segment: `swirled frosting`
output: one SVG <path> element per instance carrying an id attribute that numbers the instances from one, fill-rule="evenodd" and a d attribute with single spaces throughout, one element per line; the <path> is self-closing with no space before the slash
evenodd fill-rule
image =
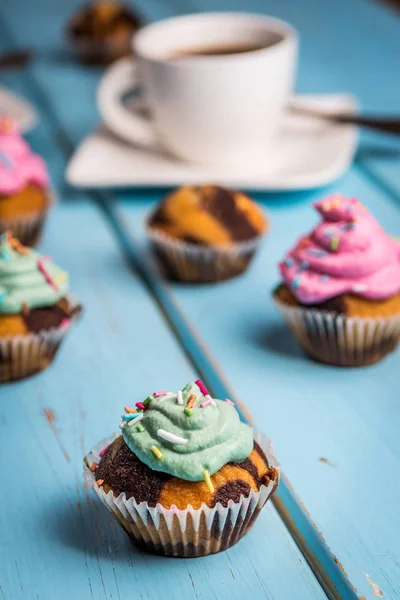
<path id="1" fill-rule="evenodd" d="M 24 247 L 8 233 L 0 235 L 0 314 L 11 313 L 19 313 L 26 304 L 28 308 L 34 308 L 54 305 L 60 299 L 68 293 L 68 275 L 53 262 L 50 257 L 44 257 L 35 251 Z"/>
<path id="2" fill-rule="evenodd" d="M 253 448 L 252 428 L 240 421 L 237 411 L 230 401 L 213 400 L 202 392 L 197 383 L 189 382 L 181 392 L 181 405 L 176 394 L 158 396 L 152 394 L 146 401 L 146 409 L 141 413 L 122 417 L 132 419 L 121 424 L 123 436 L 126 444 L 137 457 L 151 469 L 164 472 L 188 481 L 198 481 L 203 480 L 205 471 L 212 475 L 230 461 L 241 462 L 249 456 Z M 189 406 L 193 403 L 192 408 L 186 409 L 189 401 Z"/>
<path id="3" fill-rule="evenodd" d="M 299 301 L 305 304 L 319 303 L 345 293 L 353 293 L 363 297 L 375 300 L 388 298 L 400 291 L 400 242 L 387 234 L 367 209 L 355 199 L 350 199 L 340 196 L 334 196 L 316 203 L 315 207 L 322 216 L 322 221 L 306 236 L 301 238 L 294 247 L 286 255 L 279 267 L 284 281 Z"/>
<path id="4" fill-rule="evenodd" d="M 0 118 L 0 195 L 4 196 L 17 193 L 23 189 L 28 183 L 32 183 L 42 188 L 47 188 L 49 184 L 49 179 L 47 169 L 45 163 L 41 157 L 31 151 L 30 147 L 21 136 L 15 123 L 6 117 Z"/>

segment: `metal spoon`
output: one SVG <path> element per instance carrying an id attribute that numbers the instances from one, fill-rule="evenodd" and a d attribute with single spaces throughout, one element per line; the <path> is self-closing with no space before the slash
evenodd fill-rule
<path id="1" fill-rule="evenodd" d="M 349 114 L 324 112 L 317 110 L 295 106 L 290 106 L 290 110 L 295 113 L 328 121 L 339 124 L 348 124 L 360 126 L 394 135 L 400 135 L 400 118 L 395 116 L 383 117 L 368 115 Z"/>
<path id="2" fill-rule="evenodd" d="M 5 52 L 0 53 L 0 69 L 15 68 L 23 67 L 31 60 L 32 56 L 32 52 L 26 48 L 21 50 L 16 50 Z"/>

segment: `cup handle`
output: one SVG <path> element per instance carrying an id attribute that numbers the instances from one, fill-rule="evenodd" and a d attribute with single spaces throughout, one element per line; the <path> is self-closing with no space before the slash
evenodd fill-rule
<path id="1" fill-rule="evenodd" d="M 123 58 L 117 61 L 106 71 L 99 84 L 97 91 L 97 104 L 103 120 L 109 129 L 125 140 L 132 143 L 147 147 L 153 147 L 157 142 L 157 137 L 149 122 L 143 117 L 138 114 L 130 112 L 122 103 L 122 96 L 127 93 L 137 88 L 140 84 L 139 74 L 136 62 L 131 58 Z"/>

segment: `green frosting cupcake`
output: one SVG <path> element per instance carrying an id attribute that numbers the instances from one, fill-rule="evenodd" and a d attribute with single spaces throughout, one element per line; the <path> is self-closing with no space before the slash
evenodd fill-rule
<path id="1" fill-rule="evenodd" d="M 189 382 L 179 393 L 160 392 L 148 397 L 143 404 L 137 403 L 140 412 L 124 414 L 121 426 L 125 442 L 132 452 L 144 463 L 153 470 L 161 471 L 188 481 L 200 481 L 212 475 L 229 462 L 243 462 L 253 450 L 253 437 L 251 427 L 241 422 L 232 402 L 213 399 L 209 396 L 202 383 Z"/>
<path id="2" fill-rule="evenodd" d="M 25 304 L 30 308 L 34 308 L 54 305 L 63 297 L 68 294 L 68 274 L 59 267 L 48 257 L 44 257 L 32 249 L 25 248 L 9 234 L 1 234 L 0 239 L 0 314 L 13 314 L 21 312 Z"/>

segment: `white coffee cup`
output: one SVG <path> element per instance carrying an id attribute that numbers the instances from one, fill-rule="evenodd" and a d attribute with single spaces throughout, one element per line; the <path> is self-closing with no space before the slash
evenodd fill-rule
<path id="1" fill-rule="evenodd" d="M 218 165 L 252 165 L 264 162 L 273 156 L 273 147 L 281 117 L 293 88 L 297 59 L 297 35 L 293 28 L 282 21 L 265 16 L 239 13 L 205 13 L 172 18 L 151 24 L 141 29 L 132 40 L 134 58 L 121 59 L 109 68 L 102 79 L 98 88 L 97 101 L 102 118 L 110 130 L 130 143 L 148 147 L 162 146 L 181 159 L 196 163 Z M 195 55 L 176 58 L 176 53 L 207 47 L 235 46 L 258 45 L 261 49 L 240 53 L 216 55 Z M 152 116 L 151 121 L 125 107 L 122 100 L 124 94 L 138 88 L 142 89 Z"/>

